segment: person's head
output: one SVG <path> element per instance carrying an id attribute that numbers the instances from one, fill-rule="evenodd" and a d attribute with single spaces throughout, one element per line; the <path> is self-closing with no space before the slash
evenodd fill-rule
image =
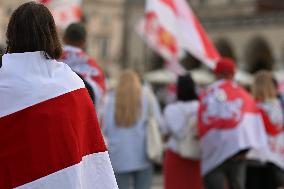
<path id="1" fill-rule="evenodd" d="M 115 107 L 115 119 L 116 123 L 118 126 L 129 127 L 133 125 L 138 120 L 141 110 L 141 100 L 142 90 L 141 83 L 137 74 L 137 73 L 131 70 L 127 70 L 122 72 L 119 79 L 118 84 L 116 88 Z"/>
<path id="2" fill-rule="evenodd" d="M 187 75 L 180 76 L 178 77 L 177 86 L 177 100 L 182 101 L 186 101 L 197 100 L 198 98 L 198 96 L 196 92 L 196 87 L 194 82 L 192 78 L 189 74 L 185 74 Z"/>
<path id="3" fill-rule="evenodd" d="M 28 2 L 18 7 L 13 13 L 11 17 L 9 22 L 8 27 L 6 34 L 7 42 L 7 53 L 22 53 L 27 52 L 44 51 L 46 59 L 56 59 L 60 58 L 62 52 L 62 48 L 58 36 L 54 20 L 48 8 L 41 4 L 33 2 Z"/>
<path id="4" fill-rule="evenodd" d="M 234 60 L 230 58 L 224 57 L 218 61 L 214 70 L 214 72 L 217 78 L 220 79 L 227 79 L 232 80 L 234 77 L 235 72 L 236 68 Z"/>
<path id="5" fill-rule="evenodd" d="M 73 23 L 69 25 L 65 31 L 64 35 L 63 40 L 66 45 L 69 45 L 77 47 L 83 49 L 85 48 L 87 33 L 85 27 L 82 23 Z"/>
<path id="6" fill-rule="evenodd" d="M 271 72 L 264 70 L 260 70 L 262 71 L 258 71 L 255 75 L 254 81 L 252 87 L 252 93 L 255 98 L 260 101 L 264 101 L 278 97 L 277 96 L 277 90 L 275 86 L 275 84 L 273 80 L 273 76 Z"/>

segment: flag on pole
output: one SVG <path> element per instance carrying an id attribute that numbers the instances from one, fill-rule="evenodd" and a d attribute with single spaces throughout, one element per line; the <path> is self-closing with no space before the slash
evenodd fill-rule
<path id="1" fill-rule="evenodd" d="M 185 51 L 189 53 L 211 68 L 215 68 L 215 63 L 219 58 L 219 54 L 205 32 L 203 28 L 190 7 L 185 0 L 146 0 L 146 10 L 145 15 L 138 25 L 138 32 L 149 45 L 152 48 L 165 59 L 170 62 L 178 62 L 182 57 Z"/>
<path id="2" fill-rule="evenodd" d="M 71 23 L 80 21 L 82 16 L 81 5 L 81 0 L 39 0 L 39 2 L 44 4 L 49 8 L 53 15 L 56 25 L 61 28 L 64 29 Z"/>
<path id="3" fill-rule="evenodd" d="M 200 137 L 200 141 L 202 152 L 202 174 L 204 175 L 220 165 L 229 158 L 235 155 L 242 150 L 255 149 L 262 150 L 267 148 L 267 140 L 262 119 L 254 100 L 244 89 L 232 81 L 225 80 L 221 80 L 211 85 L 201 96 L 198 118 L 198 125 Z"/>
<path id="4" fill-rule="evenodd" d="M 54 60 L 47 60 L 40 51 L 27 53 L 7 54 L 3 56 L 3 62 L 0 72 L 0 97 L 1 101 L 0 106 L 0 189 L 7 189 L 15 188 L 20 189 L 42 188 L 49 189 L 118 189 L 108 154 L 97 119 L 95 110 L 87 91 L 82 81 L 66 64 L 60 63 Z"/>

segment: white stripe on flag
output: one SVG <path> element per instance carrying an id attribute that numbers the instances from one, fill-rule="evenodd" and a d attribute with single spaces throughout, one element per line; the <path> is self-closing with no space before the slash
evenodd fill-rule
<path id="1" fill-rule="evenodd" d="M 1 101 L 0 106 L 0 118 L 24 109 L 31 106 L 81 88 L 85 87 L 82 81 L 66 64 L 52 60 L 47 60 L 43 58 L 41 52 L 30 52 L 32 53 L 5 54 L 3 57 L 2 67 L 0 70 L 0 97 Z"/>
<path id="2" fill-rule="evenodd" d="M 202 175 L 204 175 L 221 164 L 227 159 L 235 154 L 241 150 L 252 148 L 267 148 L 267 138 L 265 134 L 264 128 L 261 116 L 259 114 L 249 113 L 245 113 L 243 118 L 240 124 L 236 127 L 232 129 L 211 129 L 206 135 L 201 138 L 202 154 Z"/>
<path id="3" fill-rule="evenodd" d="M 83 159 L 80 163 L 64 169 L 47 176 L 39 179 L 32 182 L 16 188 L 17 189 L 95 189 L 118 189 L 110 162 L 109 156 L 107 152 L 97 153 L 93 154 L 83 157 Z"/>

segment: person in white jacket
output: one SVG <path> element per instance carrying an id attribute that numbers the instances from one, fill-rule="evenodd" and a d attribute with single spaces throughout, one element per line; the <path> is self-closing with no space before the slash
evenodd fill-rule
<path id="1" fill-rule="evenodd" d="M 185 75 L 183 76 L 179 76 L 177 83 L 177 100 L 175 103 L 167 105 L 164 112 L 164 123 L 165 125 L 163 130 L 164 134 L 168 135 L 168 141 L 165 148 L 167 148 L 165 157 L 164 166 L 165 171 L 164 175 L 165 185 L 165 189 L 202 189 L 202 179 L 200 171 L 200 162 L 198 158 L 186 157 L 182 154 L 186 153 L 182 150 L 188 150 L 186 149 L 182 149 L 180 150 L 178 146 L 179 142 L 189 134 L 197 140 L 198 136 L 197 131 L 197 114 L 199 106 L 198 97 L 196 91 L 195 83 L 194 82 L 190 75 Z M 189 129 L 190 123 L 194 124 L 192 129 L 188 133 L 187 130 Z"/>

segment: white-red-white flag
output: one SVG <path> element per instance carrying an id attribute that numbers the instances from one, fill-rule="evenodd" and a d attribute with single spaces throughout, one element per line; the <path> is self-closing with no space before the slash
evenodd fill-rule
<path id="1" fill-rule="evenodd" d="M 170 62 L 177 62 L 183 56 L 184 50 L 188 52 L 211 68 L 214 68 L 216 60 L 219 60 L 219 54 L 210 40 L 188 4 L 185 0 L 147 0 L 146 5 L 146 11 L 145 16 L 139 24 L 138 27 L 138 33 L 145 39 L 149 46 L 158 52 L 165 59 Z"/>
<path id="2" fill-rule="evenodd" d="M 267 139 L 262 118 L 254 100 L 250 94 L 241 87 L 232 81 L 226 80 L 222 80 L 211 85 L 200 97 L 200 106 L 198 116 L 198 124 L 202 154 L 201 163 L 202 161 L 202 174 L 204 175 L 220 165 L 229 158 L 243 150 L 255 149 L 262 150 L 268 149 L 267 143 Z"/>
<path id="3" fill-rule="evenodd" d="M 45 4 L 51 11 L 53 15 L 56 25 L 61 28 L 64 29 L 70 24 L 74 22 L 78 22 L 81 20 L 82 16 L 81 4 L 81 0 L 39 0 L 39 2 Z"/>
<path id="4" fill-rule="evenodd" d="M 2 57 L 3 63 L 0 69 L 0 189 L 9 189 L 13 188 L 22 189 L 30 189 L 34 188 L 43 189 L 118 189 L 106 147 L 101 132 L 93 105 L 86 89 L 82 81 L 66 64 L 58 62 L 54 60 L 46 60 L 45 56 L 40 52 L 7 54 Z"/>

